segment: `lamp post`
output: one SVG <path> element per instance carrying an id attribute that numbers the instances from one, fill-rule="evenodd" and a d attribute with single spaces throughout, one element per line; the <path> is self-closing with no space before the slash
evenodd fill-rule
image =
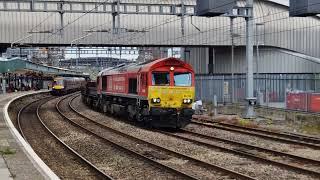
<path id="1" fill-rule="evenodd" d="M 256 97 L 254 97 L 253 88 L 254 81 L 253 74 L 253 47 L 254 43 L 252 35 L 253 35 L 254 24 L 253 21 L 253 0 L 246 0 L 246 11 L 247 17 L 245 18 L 246 22 L 246 53 L 247 73 L 247 77 L 246 82 L 247 80 L 246 95 L 246 99 L 248 102 L 245 118 L 250 119 L 257 117 L 254 110 L 254 106 L 256 102 Z"/>
<path id="2" fill-rule="evenodd" d="M 264 26 L 264 23 L 256 23 L 256 72 L 257 88 L 257 96 L 259 99 L 260 102 L 260 91 L 259 74 L 259 68 L 260 56 L 259 45 L 265 45 L 259 41 L 260 34 L 258 33 L 259 31 L 259 26 Z"/>
<path id="3" fill-rule="evenodd" d="M 232 93 L 231 100 L 233 104 L 235 101 L 235 95 L 234 91 L 235 87 L 234 89 L 235 84 L 234 81 L 235 83 L 234 74 L 235 71 L 234 66 L 234 49 L 236 45 L 234 39 L 235 38 L 240 37 L 240 35 L 235 33 L 234 32 L 234 18 L 236 17 L 230 16 L 230 25 L 231 23 L 230 27 L 231 43 L 231 80 L 232 78 L 231 83 L 231 88 L 232 86 L 231 93 Z"/>
<path id="4" fill-rule="evenodd" d="M 234 17 L 232 17 L 230 18 L 231 22 L 230 20 L 231 24 L 230 29 L 231 34 L 230 32 L 231 36 L 231 68 L 232 73 L 231 75 L 232 83 L 231 87 L 232 85 L 232 91 L 231 89 L 232 93 L 231 91 L 232 95 L 232 105 L 234 102 L 234 28 L 233 30 Z"/>

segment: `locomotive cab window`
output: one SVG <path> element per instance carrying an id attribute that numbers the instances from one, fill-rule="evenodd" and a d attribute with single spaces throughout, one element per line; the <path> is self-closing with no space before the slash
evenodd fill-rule
<path id="1" fill-rule="evenodd" d="M 174 73 L 174 82 L 175 86 L 191 86 L 192 82 L 191 73 Z"/>
<path id="2" fill-rule="evenodd" d="M 53 85 L 58 85 L 63 86 L 64 84 L 63 83 L 63 79 L 56 79 L 55 81 L 54 79 Z"/>
<path id="3" fill-rule="evenodd" d="M 167 72 L 156 72 L 152 73 L 152 85 L 159 86 L 169 86 L 170 82 L 170 74 Z"/>

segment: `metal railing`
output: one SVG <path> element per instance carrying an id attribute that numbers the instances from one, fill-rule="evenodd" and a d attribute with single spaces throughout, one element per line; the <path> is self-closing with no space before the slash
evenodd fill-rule
<path id="1" fill-rule="evenodd" d="M 264 105 L 268 106 L 277 103 L 283 103 L 285 106 L 286 96 L 286 91 L 291 91 L 318 92 L 320 89 L 320 80 L 317 74 L 260 74 L 254 76 L 254 93 L 257 98 L 258 96 L 258 103 Z M 217 98 L 218 103 L 241 103 L 245 102 L 246 86 L 245 75 L 234 75 L 234 79 L 231 78 L 231 75 L 196 75 L 196 98 L 208 102 L 213 102 L 215 94 Z M 234 102 L 232 102 L 232 91 L 234 94 Z"/>

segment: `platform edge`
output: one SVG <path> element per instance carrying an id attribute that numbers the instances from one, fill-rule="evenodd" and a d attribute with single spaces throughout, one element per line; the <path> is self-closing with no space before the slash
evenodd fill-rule
<path id="1" fill-rule="evenodd" d="M 59 180 L 60 178 L 50 169 L 34 151 L 31 146 L 27 143 L 15 127 L 12 122 L 9 116 L 8 111 L 9 105 L 14 101 L 26 96 L 28 96 L 36 94 L 45 93 L 46 91 L 44 92 L 34 92 L 18 96 L 9 101 L 3 108 L 4 118 L 6 122 L 6 124 L 14 138 L 16 139 L 17 143 L 20 143 L 22 149 L 34 166 L 44 177 L 44 178 L 54 180 Z"/>

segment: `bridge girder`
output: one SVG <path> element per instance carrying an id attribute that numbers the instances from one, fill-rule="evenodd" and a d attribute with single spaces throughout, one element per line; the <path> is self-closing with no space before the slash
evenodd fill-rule
<path id="1" fill-rule="evenodd" d="M 194 15 L 194 10 L 195 6 L 186 4 L 159 4 L 137 3 L 120 3 L 119 12 L 117 6 L 117 2 L 105 2 L 98 1 L 94 2 L 90 1 L 75 1 L 69 0 L 57 1 L 59 0 L 54 1 L 42 0 L 43 1 L 27 0 L 0 0 L 0 11 L 26 12 L 46 12 L 69 13 L 99 13 L 122 14 L 136 14 L 159 15 L 182 15 L 181 7 L 185 7 L 185 11 L 184 15 Z"/>

